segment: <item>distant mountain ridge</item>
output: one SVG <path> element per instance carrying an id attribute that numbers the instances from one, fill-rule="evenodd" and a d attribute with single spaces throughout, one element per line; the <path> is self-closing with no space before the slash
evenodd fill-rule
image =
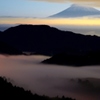
<path id="1" fill-rule="evenodd" d="M 72 32 L 68 31 L 63 31 L 56 29 L 56 28 L 45 25 L 18 25 L 20 26 L 12 27 L 3 32 L 3 34 L 0 34 L 0 40 L 4 41 L 9 44 L 18 49 L 24 52 L 24 51 L 37 53 L 38 54 L 49 55 L 53 55 L 64 52 L 64 51 L 69 52 L 70 50 L 73 54 L 77 54 L 77 50 L 78 51 L 86 52 L 91 50 L 95 51 L 99 51 L 100 49 L 100 37 L 94 36 L 87 36 L 79 34 L 76 34 Z"/>
<path id="2" fill-rule="evenodd" d="M 100 65 L 100 51 L 91 51 L 93 50 L 90 51 L 85 53 L 83 52 L 77 51 L 80 53 L 74 54 L 72 52 L 68 53 L 66 50 L 66 52 L 55 55 L 50 58 L 43 61 L 42 62 L 42 63 L 49 64 L 65 65 L 75 66 L 79 66 L 79 67 L 83 66 L 96 65 Z"/>
<path id="3" fill-rule="evenodd" d="M 59 18 L 62 17 L 60 18 L 74 17 L 80 17 L 89 16 L 100 15 L 100 11 L 94 8 L 90 7 L 83 6 L 74 4 L 73 5 L 66 9 L 56 14 L 50 16 L 48 17 L 54 18 L 52 17 L 56 18 L 55 17 Z"/>

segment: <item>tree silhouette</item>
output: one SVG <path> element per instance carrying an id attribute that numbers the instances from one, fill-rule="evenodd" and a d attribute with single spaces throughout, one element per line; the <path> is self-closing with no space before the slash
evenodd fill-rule
<path id="1" fill-rule="evenodd" d="M 2 100 L 8 99 L 9 100 L 15 100 L 13 99 L 21 100 L 25 100 L 23 99 L 28 100 L 76 100 L 74 99 L 62 97 L 62 98 L 57 97 L 55 98 L 51 98 L 47 96 L 44 95 L 42 96 L 36 94 L 32 94 L 31 91 L 27 90 L 24 90 L 23 88 L 16 86 L 12 85 L 11 82 L 10 82 L 4 77 L 0 77 L 0 98 L 2 98 Z"/>

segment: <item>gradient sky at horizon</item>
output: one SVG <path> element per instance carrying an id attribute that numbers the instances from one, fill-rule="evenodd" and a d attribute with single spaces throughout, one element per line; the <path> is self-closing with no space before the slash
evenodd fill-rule
<path id="1" fill-rule="evenodd" d="M 68 8 L 69 7 L 73 4 L 79 4 L 89 6 L 96 7 L 100 8 L 100 1 L 96 0 L 83 0 L 85 1 L 81 0 L 0 0 L 0 24 L 40 24 L 57 25 L 72 25 L 77 26 L 75 25 L 80 26 L 78 25 L 85 26 L 83 25 L 88 26 L 100 26 L 100 18 L 86 18 L 88 17 L 82 18 L 78 18 L 70 19 L 72 18 L 60 19 L 49 19 L 45 18 L 47 17 L 63 10 Z"/>

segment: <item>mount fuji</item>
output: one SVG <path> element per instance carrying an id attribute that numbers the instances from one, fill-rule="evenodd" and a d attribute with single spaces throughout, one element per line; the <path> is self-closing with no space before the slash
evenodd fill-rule
<path id="1" fill-rule="evenodd" d="M 73 17 L 71 18 L 75 17 L 79 17 L 90 16 L 95 16 L 100 15 L 100 11 L 94 8 L 90 7 L 83 6 L 74 4 L 72 5 L 68 8 L 56 14 L 49 16 L 50 17 L 54 18 L 52 17 L 57 18 L 68 18 Z"/>

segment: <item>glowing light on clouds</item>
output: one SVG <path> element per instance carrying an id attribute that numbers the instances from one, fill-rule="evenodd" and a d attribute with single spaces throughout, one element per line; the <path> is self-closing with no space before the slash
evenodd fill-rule
<path id="1" fill-rule="evenodd" d="M 100 18 L 90 18 L 84 17 L 86 18 L 77 18 L 79 19 L 73 18 L 63 18 L 49 19 L 41 19 L 35 18 L 37 19 L 29 18 L 1 18 L 0 20 L 0 24 L 41 24 L 56 25 L 81 25 L 96 26 L 100 26 Z"/>

